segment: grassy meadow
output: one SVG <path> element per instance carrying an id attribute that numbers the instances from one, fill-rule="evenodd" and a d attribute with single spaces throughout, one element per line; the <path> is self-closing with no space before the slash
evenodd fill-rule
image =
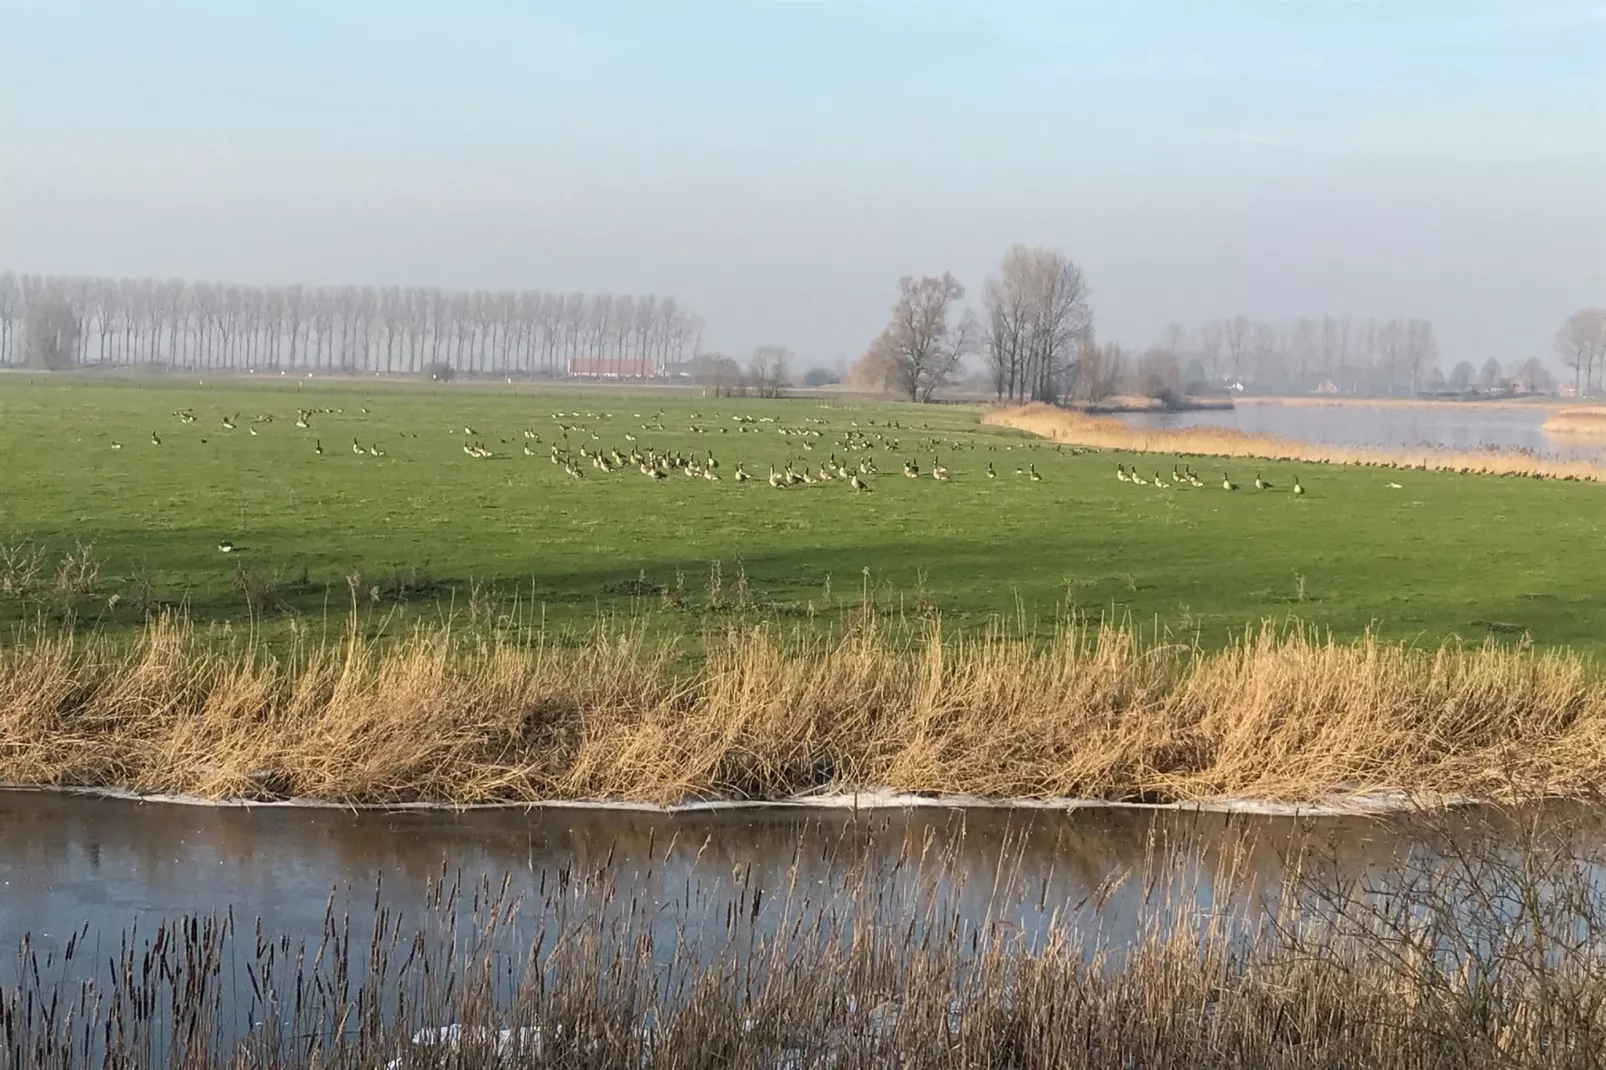
<path id="1" fill-rule="evenodd" d="M 1245 460 L 1188 459 L 1206 486 L 1159 489 L 1116 481 L 1118 461 L 1168 481 L 1177 457 L 1061 447 L 1010 428 L 983 425 L 981 408 L 806 399 L 773 401 L 505 385 L 198 380 L 188 375 L 100 383 L 11 373 L 0 384 L 0 624 L 69 620 L 104 633 L 137 633 L 154 608 L 178 607 L 203 630 L 278 636 L 302 626 L 342 634 L 354 600 L 370 635 L 465 615 L 584 628 L 603 615 L 651 613 L 651 627 L 694 638 L 712 628 L 774 620 L 829 630 L 870 601 L 887 613 L 941 618 L 947 631 L 975 629 L 1000 617 L 1045 627 L 1071 610 L 1220 646 L 1259 620 L 1292 616 L 1345 638 L 1366 632 L 1410 641 L 1530 637 L 1536 645 L 1596 649 L 1606 637 L 1598 577 L 1606 575 L 1605 489 L 1598 484 Z M 719 482 L 678 473 L 657 482 L 630 465 L 608 474 L 581 460 L 579 479 L 549 459 L 553 446 L 717 457 Z M 770 467 L 817 471 L 833 456 L 851 466 L 872 459 L 866 494 L 837 479 L 776 490 L 766 483 Z M 934 456 L 952 475 L 947 483 L 930 477 Z M 483 443 L 492 457 L 467 456 L 464 443 Z M 920 463 L 918 479 L 901 474 L 906 459 Z M 1222 490 L 1223 468 L 1242 489 Z M 848 450 L 849 434 L 873 448 Z M 1296 473 L 1308 493 L 1289 493 Z M 1257 492 L 1257 471 L 1275 488 Z M 754 477 L 736 482 L 738 462 Z"/>

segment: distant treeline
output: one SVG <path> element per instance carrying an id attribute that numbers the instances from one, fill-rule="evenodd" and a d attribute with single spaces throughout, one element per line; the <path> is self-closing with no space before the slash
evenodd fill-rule
<path id="1" fill-rule="evenodd" d="M 1439 364 L 1440 353 L 1432 323 L 1420 318 L 1367 319 L 1344 316 L 1303 317 L 1287 323 L 1256 321 L 1240 315 L 1208 322 L 1193 330 L 1181 324 L 1170 324 L 1157 344 L 1135 361 L 1140 379 L 1150 379 L 1168 356 L 1183 387 L 1191 392 L 1208 392 L 1238 384 L 1253 393 L 1305 393 L 1325 386 L 1348 395 L 1408 395 L 1426 392 L 1464 392 L 1472 388 L 1535 391 L 1552 389 L 1554 384 L 1541 360 L 1515 360 L 1506 368 L 1490 359 L 1480 368 L 1461 360 L 1447 372 Z"/>
<path id="2" fill-rule="evenodd" d="M 561 376 L 573 372 L 617 378 L 648 378 L 695 352 L 702 330 L 702 320 L 669 297 L 521 291 L 452 291 L 419 287 L 363 287 L 257 286 L 144 279 L 70 278 L 0 272 L 0 364 L 45 367 L 153 365 L 211 369 L 314 370 L 355 373 Z"/>

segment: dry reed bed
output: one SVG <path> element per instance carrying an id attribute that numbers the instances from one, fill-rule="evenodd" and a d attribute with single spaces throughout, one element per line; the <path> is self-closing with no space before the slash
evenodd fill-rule
<path id="1" fill-rule="evenodd" d="M 1057 442 L 1117 450 L 1200 456 L 1243 457 L 1288 461 L 1592 481 L 1606 481 L 1606 468 L 1587 462 L 1551 460 L 1521 453 L 1490 451 L 1449 451 L 1429 449 L 1375 449 L 1317 444 L 1223 428 L 1197 428 L 1170 430 L 1138 430 L 1113 417 L 1096 417 L 1039 403 L 993 411 L 982 417 L 985 423 L 1018 429 Z"/>
<path id="2" fill-rule="evenodd" d="M 1594 1067 L 1606 1059 L 1606 909 L 1588 857 L 1566 858 L 1530 845 L 1513 856 L 1463 841 L 1447 870 L 1398 869 L 1378 878 L 1390 891 L 1367 897 L 1302 876 L 1287 889 L 1300 903 L 1257 925 L 1146 880 L 1132 943 L 1108 952 L 1055 908 L 1036 938 L 1009 922 L 1018 890 L 980 873 L 981 904 L 965 914 L 940 884 L 895 897 L 868 872 L 839 882 L 818 897 L 792 873 L 748 869 L 709 897 L 709 914 L 658 932 L 660 904 L 618 894 L 608 870 L 529 888 L 527 901 L 505 883 L 429 890 L 422 903 L 376 906 L 371 921 L 328 913 L 315 944 L 222 913 L 122 934 L 80 931 L 0 967 L 0 1057 L 18 1070 L 363 1068 L 612 1067 L 659 1070 L 928 1067 L 1016 1068 L 1243 1067 Z M 1187 857 L 1157 858 L 1153 873 L 1187 873 Z"/>
<path id="3" fill-rule="evenodd" d="M 1606 436 L 1606 408 L 1595 407 L 1560 410 L 1545 421 L 1543 428 L 1547 433 L 1557 435 L 1591 438 Z"/>
<path id="4" fill-rule="evenodd" d="M 664 803 L 696 798 L 767 798 L 820 788 L 1030 797 L 1322 800 L 1346 792 L 1386 788 L 1514 799 L 1545 795 L 1596 797 L 1606 785 L 1606 686 L 1591 665 L 1573 654 L 1450 645 L 1427 651 L 1368 638 L 1342 643 L 1267 625 L 1217 654 L 1142 639 L 1126 628 L 1066 626 L 1049 640 L 946 636 L 937 628 L 893 646 L 868 622 L 840 640 L 782 639 L 762 629 L 711 640 L 706 656 L 682 661 L 673 645 L 645 642 L 639 629 L 599 629 L 575 645 L 516 645 L 428 631 L 384 648 L 357 641 L 274 656 L 249 646 L 218 653 L 178 621 L 158 620 L 132 648 L 97 639 L 47 639 L 0 651 L 0 781 L 37 785 L 87 785 L 224 797 L 265 793 L 351 802 L 617 799 Z"/>

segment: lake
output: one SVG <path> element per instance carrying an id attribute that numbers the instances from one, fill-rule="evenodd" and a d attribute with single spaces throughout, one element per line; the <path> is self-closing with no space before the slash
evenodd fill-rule
<path id="1" fill-rule="evenodd" d="M 1477 450 L 1492 449 L 1527 452 L 1559 460 L 1606 461 L 1606 444 L 1551 437 L 1541 429 L 1553 408 L 1501 409 L 1451 405 L 1400 405 L 1352 403 L 1328 405 L 1246 401 L 1231 409 L 1121 414 L 1122 421 L 1143 431 L 1217 427 L 1327 445 L 1385 448 L 1438 448 L 1448 450 Z"/>

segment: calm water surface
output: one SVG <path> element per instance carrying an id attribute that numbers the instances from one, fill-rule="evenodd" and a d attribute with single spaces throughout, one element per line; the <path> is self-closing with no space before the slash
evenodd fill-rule
<path id="1" fill-rule="evenodd" d="M 1541 428 L 1552 409 L 1498 410 L 1451 406 L 1418 407 L 1350 404 L 1326 406 L 1248 403 L 1231 409 L 1173 413 L 1125 413 L 1121 418 L 1134 427 L 1152 430 L 1219 427 L 1322 444 L 1392 448 L 1434 447 L 1458 450 L 1496 449 L 1529 451 L 1555 459 L 1606 460 L 1606 445 L 1549 437 Z"/>
<path id="2" fill-rule="evenodd" d="M 1089 955 L 1103 948 L 1117 954 L 1165 919 L 1207 920 L 1247 941 L 1283 908 L 1292 871 L 1318 876 L 1328 887 L 1353 889 L 1428 856 L 1438 834 L 1513 836 L 1510 818 L 1476 811 L 1425 818 L 1279 818 L 1125 808 L 1053 812 L 996 809 L 830 812 L 777 809 L 679 815 L 558 809 L 446 812 L 200 807 L 0 790 L 0 989 L 68 997 L 88 982 L 104 990 L 120 959 L 137 972 L 162 924 L 189 917 L 231 918 L 234 936 L 219 961 L 220 1039 L 232 1043 L 256 1031 L 265 1005 L 252 999 L 251 948 L 277 947 L 282 962 L 317 961 L 320 942 L 346 939 L 359 985 L 374 924 L 400 934 L 399 959 L 417 935 L 434 946 L 484 944 L 485 903 L 499 897 L 526 905 L 501 917 L 491 938 L 497 953 L 522 964 L 533 946 L 554 947 L 560 934 L 598 934 L 599 946 L 647 949 L 647 967 L 665 975 L 778 940 L 839 940 L 867 921 L 878 932 L 913 933 L 999 935 L 1028 948 L 1056 939 Z M 1601 818 L 1578 809 L 1559 811 L 1569 835 L 1603 843 Z M 438 914 L 430 896 L 455 883 L 480 913 Z M 519 980 L 513 971 L 498 982 L 498 1000 L 511 1000 Z"/>

